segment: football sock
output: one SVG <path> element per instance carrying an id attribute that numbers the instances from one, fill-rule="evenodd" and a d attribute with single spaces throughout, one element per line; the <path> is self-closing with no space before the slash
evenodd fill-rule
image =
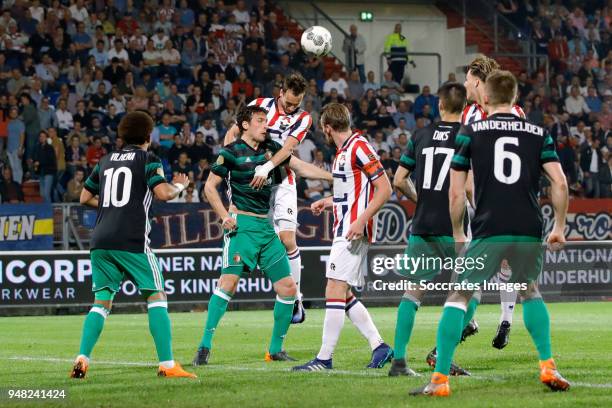
<path id="1" fill-rule="evenodd" d="M 331 359 L 343 326 L 345 318 L 345 310 L 346 304 L 345 299 L 327 299 L 322 338 L 322 344 L 319 352 L 317 358 L 321 360 L 327 360 Z"/>
<path id="2" fill-rule="evenodd" d="M 227 306 L 232 296 L 230 293 L 226 292 L 219 288 L 214 290 L 214 291 L 209 302 L 208 307 L 207 319 L 206 322 L 203 337 L 199 346 L 200 348 L 205 347 L 211 350 L 212 346 L 212 339 L 217 326 L 225 312 L 226 312 Z"/>
<path id="3" fill-rule="evenodd" d="M 167 302 L 164 300 L 156 300 L 148 303 L 148 307 L 149 329 L 154 341 L 159 361 L 166 363 L 166 365 L 172 364 L 169 368 L 173 366 L 171 324 L 167 309 Z"/>
<path id="4" fill-rule="evenodd" d="M 473 318 L 474 315 L 477 307 L 478 306 L 480 301 L 479 296 L 472 296 L 472 297 L 468 303 L 463 323 L 463 328 L 465 328 Z"/>
<path id="5" fill-rule="evenodd" d="M 523 301 L 523 318 L 526 328 L 535 344 L 541 361 L 552 358 L 550 328 L 550 318 L 545 304 L 542 298 L 534 298 Z"/>
<path id="6" fill-rule="evenodd" d="M 415 316 L 418 310 L 420 304 L 417 300 L 410 296 L 404 295 L 401 301 L 398 309 L 395 333 L 394 348 L 394 359 L 404 359 L 406 354 L 406 348 L 409 343 L 414 324 Z"/>
<path id="7" fill-rule="evenodd" d="M 346 300 L 346 314 L 363 336 L 367 339 L 372 350 L 376 349 L 380 345 L 384 342 L 372 320 L 370 315 L 365 306 L 353 296 L 352 296 Z"/>
<path id="8" fill-rule="evenodd" d="M 274 323 L 269 350 L 269 354 L 275 354 L 282 351 L 283 342 L 289 328 L 293 312 L 293 309 L 296 298 L 294 297 L 281 297 L 277 295 L 274 307 Z"/>
<path id="9" fill-rule="evenodd" d="M 500 290 L 501 310 L 500 323 L 503 321 L 507 321 L 512 324 L 517 295 L 517 291 L 510 291 Z"/>
<path id="10" fill-rule="evenodd" d="M 463 324 L 466 312 L 466 307 L 463 303 L 451 302 L 446 302 L 444 308 L 438 327 L 437 336 L 437 358 L 434 372 L 445 375 L 449 375 L 450 368 L 454 352 L 460 340 L 462 331 L 464 327 Z"/>
<path id="11" fill-rule="evenodd" d="M 93 349 L 99 338 L 104 326 L 105 320 L 108 315 L 109 311 L 100 304 L 94 304 L 87 315 L 84 323 L 81 341 L 79 354 L 89 358 Z"/>
<path id="12" fill-rule="evenodd" d="M 301 258 L 299 248 L 296 248 L 295 250 L 287 254 L 288 255 L 291 275 L 296 284 L 297 288 L 297 298 L 301 299 L 300 283 L 301 279 L 301 271 L 302 267 L 301 262 Z"/>

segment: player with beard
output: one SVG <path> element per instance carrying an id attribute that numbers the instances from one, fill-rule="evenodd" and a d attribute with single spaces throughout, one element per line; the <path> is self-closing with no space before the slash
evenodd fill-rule
<path id="1" fill-rule="evenodd" d="M 369 246 L 376 238 L 376 215 L 391 195 L 392 189 L 381 162 L 366 138 L 358 132 L 353 132 L 350 127 L 350 114 L 346 106 L 338 103 L 330 103 L 322 109 L 320 121 L 321 127 L 328 143 L 337 148 L 332 169 L 334 195 L 320 200 L 310 205 L 314 214 L 319 215 L 326 208 L 332 207 L 334 216 L 333 231 L 333 240 L 326 272 L 327 281 L 326 292 L 326 307 L 321 348 L 317 356 L 306 364 L 294 367 L 293 371 L 316 371 L 333 369 L 332 357 L 344 323 L 346 313 L 353 322 L 368 341 L 373 354 L 367 368 L 381 368 L 393 357 L 393 350 L 384 342 L 364 305 L 354 297 L 351 287 L 364 287 L 364 278 L 367 271 L 367 255 Z"/>

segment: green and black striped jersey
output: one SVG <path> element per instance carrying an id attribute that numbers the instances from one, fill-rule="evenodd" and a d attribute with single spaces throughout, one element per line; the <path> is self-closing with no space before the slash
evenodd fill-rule
<path id="1" fill-rule="evenodd" d="M 475 189 L 475 215 L 471 223 L 473 238 L 480 238 L 496 235 L 516 235 L 542 237 L 542 218 L 538 198 L 543 163 L 558 161 L 552 137 L 543 128 L 511 114 L 494 114 L 486 119 L 462 126 L 455 139 L 455 152 L 451 164 L 452 169 L 466 172 L 472 167 Z"/>
<path id="2" fill-rule="evenodd" d="M 147 152 L 136 146 L 127 146 L 122 150 L 108 154 L 101 159 L 85 182 L 84 187 L 94 195 L 99 195 L 99 202 L 97 218 L 90 245 L 90 249 L 114 249 L 132 252 L 149 252 L 149 235 L 151 228 L 149 217 L 149 212 L 153 197 L 153 189 L 158 185 L 166 182 L 161 161 L 153 154 Z"/>
<path id="3" fill-rule="evenodd" d="M 267 183 L 259 190 L 253 189 L 250 185 L 255 173 L 256 168 L 267 162 L 278 151 L 283 147 L 279 144 L 268 139 L 259 144 L 258 148 L 254 149 L 241 139 L 239 139 L 221 149 L 215 162 L 211 168 L 211 172 L 227 180 L 229 187 L 228 193 L 230 201 L 239 210 L 263 215 L 268 213 L 270 206 L 270 199 L 273 186 L 282 182 L 281 166 L 288 163 L 289 159 L 270 172 Z"/>

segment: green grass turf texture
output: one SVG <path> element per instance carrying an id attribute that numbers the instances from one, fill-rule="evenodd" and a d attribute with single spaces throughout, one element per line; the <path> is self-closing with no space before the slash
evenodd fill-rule
<path id="1" fill-rule="evenodd" d="M 68 378 L 72 358 L 77 354 L 84 316 L 53 316 L 0 318 L 0 387 L 4 395 L 0 399 L 2 406 L 149 407 L 345 407 L 425 406 L 430 407 L 549 407 L 612 406 L 612 303 L 595 303 L 565 303 L 549 304 L 552 326 L 553 353 L 563 376 L 576 383 L 568 393 L 553 393 L 538 382 L 537 355 L 522 322 L 522 307 L 517 306 L 510 345 L 502 351 L 492 348 L 491 341 L 498 323 L 499 305 L 483 305 L 476 311 L 481 331 L 457 349 L 456 361 L 473 372 L 473 377 L 451 378 L 453 396 L 447 399 L 408 396 L 408 390 L 426 383 L 430 372 L 423 359 L 434 343 L 441 307 L 424 307 L 419 310 L 408 353 L 409 365 L 424 376 L 417 378 L 388 378 L 388 366 L 380 370 L 365 370 L 371 354 L 368 345 L 347 318 L 334 358 L 334 372 L 296 373 L 288 371 L 294 363 L 264 363 L 263 357 L 270 336 L 272 321 L 272 311 L 227 312 L 215 336 L 210 365 L 194 368 L 190 363 L 200 339 L 206 313 L 172 313 L 173 345 L 176 359 L 199 376 L 197 380 L 156 378 L 156 358 L 152 339 L 149 334 L 146 314 L 118 314 L 110 316 L 94 353 L 86 380 L 72 380 Z M 302 363 L 314 357 L 320 346 L 324 310 L 309 310 L 305 324 L 291 327 L 286 343 L 286 350 Z M 67 400 L 55 402 L 11 402 L 6 399 L 6 388 L 66 388 Z M 396 314 L 396 308 L 371 308 L 370 312 L 385 340 L 392 345 Z"/>

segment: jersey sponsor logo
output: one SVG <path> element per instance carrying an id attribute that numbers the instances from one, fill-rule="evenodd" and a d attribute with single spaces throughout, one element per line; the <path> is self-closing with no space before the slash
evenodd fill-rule
<path id="1" fill-rule="evenodd" d="M 450 132 L 451 131 L 441 131 L 435 130 L 433 137 L 433 140 L 440 141 L 444 141 L 448 140 Z"/>

